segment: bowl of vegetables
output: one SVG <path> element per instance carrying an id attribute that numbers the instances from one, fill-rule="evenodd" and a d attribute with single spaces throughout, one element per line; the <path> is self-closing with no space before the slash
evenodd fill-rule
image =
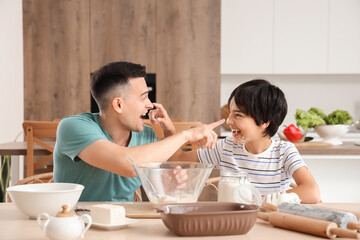
<path id="1" fill-rule="evenodd" d="M 342 137 L 347 133 L 350 127 L 350 125 L 345 125 L 337 124 L 335 125 L 319 125 L 314 127 L 316 133 L 322 138 L 323 138 L 323 142 L 332 144 L 333 145 L 341 145 L 343 142 L 339 139 Z"/>
<path id="2" fill-rule="evenodd" d="M 344 136 L 349 130 L 350 126 L 353 122 L 353 118 L 351 116 L 347 111 L 341 110 L 336 110 L 331 113 L 327 115 L 319 108 L 312 107 L 307 111 L 297 109 L 295 116 L 296 122 L 297 120 L 297 125 L 301 127 L 306 130 L 309 128 L 314 128 L 316 133 L 323 138 L 323 142 L 332 144 L 333 145 L 339 145 L 343 142 L 339 139 Z"/>

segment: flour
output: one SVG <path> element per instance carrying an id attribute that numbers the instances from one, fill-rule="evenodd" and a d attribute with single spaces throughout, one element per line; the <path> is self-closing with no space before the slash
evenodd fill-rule
<path id="1" fill-rule="evenodd" d="M 178 192 L 180 193 L 175 193 L 170 196 L 171 195 L 160 196 L 162 197 L 156 197 L 156 195 L 152 195 L 148 196 L 151 203 L 156 205 L 160 204 L 175 203 L 186 203 L 195 202 L 197 201 L 197 197 L 190 194 L 182 193 Z"/>

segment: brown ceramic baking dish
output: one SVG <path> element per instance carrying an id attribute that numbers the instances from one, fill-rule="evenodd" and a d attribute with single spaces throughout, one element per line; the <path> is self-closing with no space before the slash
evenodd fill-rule
<path id="1" fill-rule="evenodd" d="M 157 211 L 161 213 L 162 221 L 169 230 L 180 236 L 201 236 L 236 235 L 245 234 L 250 231 L 256 221 L 257 213 L 260 208 L 256 205 L 250 205 L 237 203 L 213 202 L 196 202 L 198 203 L 165 204 L 154 207 Z"/>

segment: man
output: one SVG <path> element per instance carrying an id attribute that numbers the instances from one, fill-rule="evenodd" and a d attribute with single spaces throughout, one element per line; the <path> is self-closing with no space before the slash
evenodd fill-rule
<path id="1" fill-rule="evenodd" d="M 70 182 L 82 184 L 85 188 L 79 201 L 133 201 L 134 192 L 139 188 L 141 184 L 134 170 L 132 161 L 136 162 L 167 161 L 185 142 L 197 143 L 204 147 L 214 147 L 217 136 L 212 129 L 222 124 L 223 120 L 211 124 L 188 130 L 175 134 L 175 129 L 165 109 L 159 104 L 150 102 L 148 98 L 148 90 L 145 80 L 146 71 L 144 66 L 127 62 L 113 62 L 104 66 L 94 73 L 91 78 L 91 92 L 100 109 L 100 114 L 85 113 L 73 116 L 66 117 L 58 124 L 57 139 L 54 151 L 54 182 Z M 153 124 L 159 124 L 163 127 L 166 138 L 158 142 L 153 129 L 144 125 L 141 117 L 150 110 L 150 119 Z"/>

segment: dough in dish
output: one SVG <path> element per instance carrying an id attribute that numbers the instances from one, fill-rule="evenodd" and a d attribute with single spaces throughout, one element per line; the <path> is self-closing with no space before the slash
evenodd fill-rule
<path id="1" fill-rule="evenodd" d="M 126 220 L 125 215 L 125 208 L 122 206 L 110 204 L 98 204 L 96 205 L 92 205 L 90 208 L 91 215 L 93 222 L 103 224 L 114 225 L 125 224 Z"/>

